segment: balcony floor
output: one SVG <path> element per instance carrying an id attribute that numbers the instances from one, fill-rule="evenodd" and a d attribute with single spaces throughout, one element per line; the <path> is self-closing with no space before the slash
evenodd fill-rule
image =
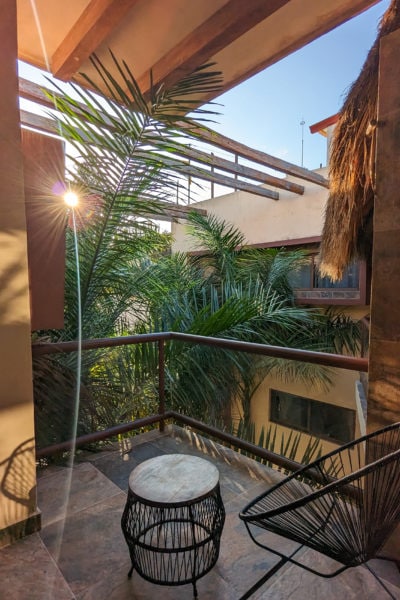
<path id="1" fill-rule="evenodd" d="M 192 586 L 163 587 L 148 583 L 135 573 L 130 581 L 127 577 L 130 563 L 128 550 L 121 532 L 120 521 L 125 501 L 129 473 L 139 462 L 160 454 L 181 453 L 205 456 L 216 464 L 220 472 L 222 494 L 226 511 L 226 517 L 219 560 L 215 568 L 198 581 L 199 600 L 235 600 L 256 581 L 277 559 L 251 542 L 237 514 L 242 507 L 279 478 L 279 474 L 216 444 L 176 427 L 171 427 L 163 434 L 153 431 L 124 441 L 122 446 L 113 446 L 100 453 L 80 455 L 72 470 L 66 467 L 50 467 L 38 473 L 38 505 L 42 512 L 42 531 L 0 550 L 0 597 L 10 600 L 151 600 L 160 596 L 165 600 L 192 599 Z M 311 600 L 328 600 L 335 598 L 374 600 L 388 597 L 365 567 L 351 569 L 332 580 L 319 578 L 293 566 L 286 566 L 253 595 L 253 600 L 287 600 L 295 598 Z M 383 561 L 373 561 L 374 567 L 383 578 L 395 597 L 400 599 L 400 574 L 394 564 Z M 329 561 L 309 550 L 301 550 L 302 559 L 319 566 Z M 296 548 L 288 541 L 268 534 L 276 548 Z"/>

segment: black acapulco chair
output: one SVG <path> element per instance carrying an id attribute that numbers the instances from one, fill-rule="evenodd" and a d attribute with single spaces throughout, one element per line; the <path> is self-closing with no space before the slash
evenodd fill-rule
<path id="1" fill-rule="evenodd" d="M 391 598 L 395 598 L 366 562 L 373 558 L 391 559 L 378 554 L 400 520 L 400 423 L 396 423 L 346 444 L 320 458 L 287 477 L 248 504 L 239 515 L 244 522 L 251 538 L 259 546 L 281 557 L 279 561 L 242 596 L 240 600 L 246 600 L 287 562 L 292 563 L 322 577 L 333 577 L 348 568 L 365 564 Z M 342 564 L 333 573 L 322 573 L 292 558 L 305 545 Z M 255 537 L 260 528 L 269 531 L 301 544 L 291 555 L 284 555 L 278 550 L 269 547 Z"/>

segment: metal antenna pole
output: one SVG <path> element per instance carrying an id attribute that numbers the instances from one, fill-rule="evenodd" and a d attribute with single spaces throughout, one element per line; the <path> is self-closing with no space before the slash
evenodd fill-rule
<path id="1" fill-rule="evenodd" d="M 301 146 L 301 165 L 303 168 L 304 150 L 304 128 L 305 122 L 304 117 L 303 117 L 300 123 L 302 129 Z"/>

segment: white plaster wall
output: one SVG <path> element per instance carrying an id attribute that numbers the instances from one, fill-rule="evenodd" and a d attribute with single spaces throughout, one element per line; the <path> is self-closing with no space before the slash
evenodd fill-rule
<path id="1" fill-rule="evenodd" d="M 305 195 L 298 195 L 288 191 L 270 187 L 278 192 L 280 197 L 278 201 L 239 191 L 228 194 L 193 204 L 193 206 L 207 210 L 208 214 L 216 215 L 239 228 L 244 233 L 247 244 L 256 244 L 318 236 L 322 233 L 325 206 L 328 195 L 328 190 L 318 185 L 306 182 L 289 176 L 286 180 L 295 182 L 305 187 Z M 173 251 L 188 251 L 194 249 L 193 242 L 186 234 L 185 220 L 178 223 L 172 223 L 172 234 L 174 238 Z M 315 171 L 327 176 L 327 168 Z"/>

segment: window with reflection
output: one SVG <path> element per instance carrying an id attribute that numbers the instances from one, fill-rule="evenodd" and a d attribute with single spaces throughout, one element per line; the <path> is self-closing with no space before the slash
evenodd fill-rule
<path id="1" fill-rule="evenodd" d="M 342 279 L 334 282 L 328 277 L 321 277 L 316 263 L 316 255 L 310 255 L 302 265 L 294 272 L 290 276 L 290 283 L 294 289 L 350 289 L 359 290 L 359 263 L 355 262 L 348 266 L 344 271 Z"/>
<path id="2" fill-rule="evenodd" d="M 314 400 L 286 392 L 272 389 L 270 399 L 270 420 L 275 423 L 297 430 L 304 432 L 319 438 L 342 444 L 350 441 L 354 439 L 355 422 L 355 411 L 350 409 Z"/>

